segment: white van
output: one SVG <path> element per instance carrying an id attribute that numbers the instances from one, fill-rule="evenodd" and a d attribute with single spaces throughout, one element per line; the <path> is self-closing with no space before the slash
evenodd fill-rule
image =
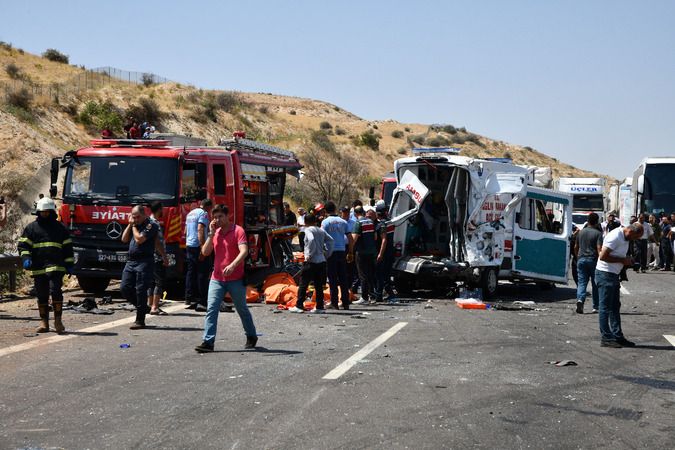
<path id="1" fill-rule="evenodd" d="M 390 209 L 391 220 L 396 226 L 394 240 L 397 256 L 393 272 L 398 292 L 407 293 L 417 288 L 449 289 L 461 281 L 471 287 L 481 287 L 486 298 L 495 295 L 499 279 L 566 284 L 570 248 L 569 239 L 572 229 L 571 198 L 569 194 L 532 186 L 534 173 L 530 170 L 511 164 L 459 156 L 456 149 L 434 149 L 414 150 L 415 156 L 397 160 L 394 167 L 397 184 Z M 553 220 L 552 211 L 560 208 L 563 212 L 560 221 Z"/>

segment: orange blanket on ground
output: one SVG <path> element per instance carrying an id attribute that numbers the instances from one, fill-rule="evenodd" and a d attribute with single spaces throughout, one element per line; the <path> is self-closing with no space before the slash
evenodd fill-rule
<path id="1" fill-rule="evenodd" d="M 283 272 L 271 275 L 266 279 L 263 285 L 263 292 L 265 296 L 265 303 L 270 304 L 278 304 L 278 309 L 288 309 L 296 306 L 298 294 L 298 287 L 292 276 L 287 273 Z M 315 307 L 316 293 L 311 291 L 311 301 L 305 301 L 304 304 L 305 309 L 310 309 Z M 330 302 L 330 293 L 327 287 L 324 290 L 324 302 Z M 353 300 L 356 296 L 350 292 L 350 299 Z"/>

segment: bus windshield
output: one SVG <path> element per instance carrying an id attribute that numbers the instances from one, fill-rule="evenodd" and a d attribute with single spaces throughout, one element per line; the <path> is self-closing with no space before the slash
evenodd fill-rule
<path id="1" fill-rule="evenodd" d="M 81 157 L 72 162 L 67 171 L 64 192 L 64 198 L 83 203 L 95 203 L 101 201 L 108 201 L 118 204 L 131 204 L 159 200 L 166 204 L 173 202 L 177 197 L 177 161 L 173 159 L 145 157 Z"/>
<path id="2" fill-rule="evenodd" d="M 576 193 L 573 197 L 573 210 L 578 211 L 604 211 L 603 195 L 599 194 L 593 195 L 576 195 Z"/>
<path id="3" fill-rule="evenodd" d="M 644 182 L 644 194 L 643 198 L 644 204 L 643 212 L 657 214 L 661 212 L 672 213 L 675 209 L 675 185 L 672 183 L 675 178 L 675 164 L 650 164 L 645 167 Z"/>

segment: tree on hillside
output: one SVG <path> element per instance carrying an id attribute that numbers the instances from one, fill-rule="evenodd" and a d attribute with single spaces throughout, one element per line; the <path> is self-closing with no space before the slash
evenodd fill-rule
<path id="1" fill-rule="evenodd" d="M 307 193 L 312 197 L 310 201 L 321 201 L 332 200 L 339 204 L 349 201 L 358 194 L 357 189 L 357 183 L 363 176 L 363 168 L 357 159 L 352 156 L 335 151 L 328 151 L 313 143 L 302 156 L 305 174 L 301 182 L 310 187 L 311 192 Z"/>

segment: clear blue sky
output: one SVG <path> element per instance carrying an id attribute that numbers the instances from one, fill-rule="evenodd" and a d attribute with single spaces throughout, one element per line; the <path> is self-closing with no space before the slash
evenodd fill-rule
<path id="1" fill-rule="evenodd" d="M 423 123 L 451 123 L 490 137 L 536 148 L 565 162 L 619 178 L 629 175 L 642 157 L 675 155 L 675 1 L 541 1 L 317 1 L 102 1 L 0 1 L 2 20 L 0 39 L 37 54 L 51 47 L 70 55 L 71 62 L 89 67 L 107 66 L 149 72 L 202 87 L 300 96 L 330 101 L 366 119 L 387 119 Z"/>

